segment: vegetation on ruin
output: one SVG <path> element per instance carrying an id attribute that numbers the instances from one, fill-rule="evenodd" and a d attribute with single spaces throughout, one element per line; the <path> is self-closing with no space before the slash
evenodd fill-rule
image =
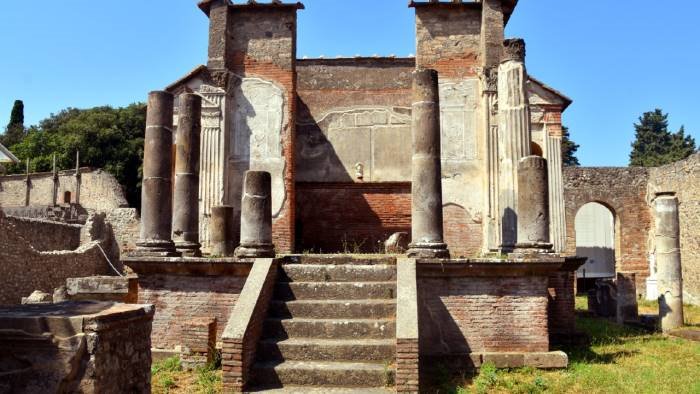
<path id="1" fill-rule="evenodd" d="M 685 130 L 683 125 L 676 133 L 671 133 L 668 129 L 668 114 L 659 109 L 653 111 L 645 112 L 634 125 L 635 129 L 635 140 L 632 144 L 632 151 L 630 154 L 630 166 L 654 167 L 672 163 L 686 158 L 696 151 L 696 147 L 695 140 L 689 135 L 685 135 Z"/>
<path id="2" fill-rule="evenodd" d="M 176 394 L 180 393 L 195 394 L 214 394 L 222 392 L 222 382 L 221 384 L 222 373 L 220 366 L 215 363 L 191 371 L 187 371 L 182 368 L 179 357 L 173 357 L 154 363 L 151 369 L 152 375 L 152 392 L 155 394 Z"/>
<path id="3" fill-rule="evenodd" d="M 436 383 L 433 392 L 444 393 L 662 393 L 700 393 L 700 343 L 621 326 L 610 320 L 591 317 L 585 315 L 586 301 L 584 297 L 579 297 L 576 302 L 579 313 L 577 323 L 578 329 L 590 337 L 591 343 L 587 346 L 575 346 L 562 349 L 569 355 L 570 365 L 566 370 L 544 371 L 527 368 L 508 370 L 498 370 L 492 365 L 484 365 L 479 374 L 456 377 L 449 377 L 443 369 L 438 368 L 435 374 Z M 686 306 L 685 311 L 688 324 L 700 327 L 700 306 Z M 653 302 L 641 302 L 640 313 L 655 313 L 657 309 Z"/>
<path id="4" fill-rule="evenodd" d="M 23 162 L 8 167 L 8 173 L 25 173 L 26 159 L 30 158 L 30 172 L 52 171 L 53 154 L 56 154 L 58 169 L 74 169 L 76 150 L 80 151 L 80 165 L 100 168 L 113 175 L 124 188 L 127 200 L 134 207 L 140 206 L 140 185 L 146 110 L 145 104 L 137 103 L 125 107 L 115 108 L 107 106 L 84 109 L 68 108 L 41 121 L 39 125 L 30 127 L 18 142 L 6 146 Z"/>

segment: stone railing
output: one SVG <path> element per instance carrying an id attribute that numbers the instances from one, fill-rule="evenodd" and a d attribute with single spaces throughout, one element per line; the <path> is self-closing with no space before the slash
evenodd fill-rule
<path id="1" fill-rule="evenodd" d="M 228 393 L 232 392 L 239 393 L 244 390 L 248 382 L 248 373 L 255 359 L 256 347 L 262 333 L 263 323 L 266 316 L 269 303 L 272 296 L 277 275 L 277 262 L 271 258 L 265 259 L 256 259 L 236 304 L 230 316 L 222 337 L 223 341 L 222 359 L 224 391 Z"/>
<path id="2" fill-rule="evenodd" d="M 397 266 L 397 300 L 396 323 L 396 392 L 401 393 L 419 393 L 419 336 L 416 264 L 416 259 L 399 259 Z"/>

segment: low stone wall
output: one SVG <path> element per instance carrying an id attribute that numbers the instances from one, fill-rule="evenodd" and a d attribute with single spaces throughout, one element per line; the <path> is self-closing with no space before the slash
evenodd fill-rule
<path id="1" fill-rule="evenodd" d="M 81 242 L 81 226 L 44 220 L 13 217 L 7 216 L 6 220 L 13 225 L 15 233 L 27 240 L 36 251 L 48 251 L 73 250 L 79 247 Z"/>
<path id="2" fill-rule="evenodd" d="M 63 303 L 59 304 L 33 305 L 0 309 L 0 392 L 50 393 L 67 392 L 104 393 L 150 393 L 151 359 L 150 332 L 154 308 L 149 305 L 133 305 L 106 303 Z"/>
<path id="3" fill-rule="evenodd" d="M 679 200 L 679 210 L 682 270 L 684 291 L 684 302 L 700 305 L 700 153 L 696 153 L 685 160 L 666 166 L 651 169 L 649 178 L 648 199 L 652 198 L 656 192 L 675 192 Z M 653 249 L 653 237 L 650 237 L 652 251 Z"/>
<path id="4" fill-rule="evenodd" d="M 0 288 L 0 305 L 8 305 L 19 304 L 22 297 L 26 297 L 36 289 L 51 294 L 55 288 L 64 285 L 67 278 L 108 274 L 111 270 L 100 250 L 97 242 L 90 242 L 72 251 L 37 251 L 26 238 L 19 235 L 14 226 L 7 218 L 0 216 L 0 233 L 4 238 L 0 245 L 0 271 L 3 275 L 3 284 Z"/>

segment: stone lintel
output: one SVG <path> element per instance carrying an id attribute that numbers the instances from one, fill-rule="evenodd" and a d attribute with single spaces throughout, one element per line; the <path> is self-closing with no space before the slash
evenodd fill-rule
<path id="1" fill-rule="evenodd" d="M 443 0 L 445 1 L 436 0 L 420 1 L 410 0 L 408 6 L 412 8 L 439 7 L 469 7 L 481 9 L 482 7 L 482 1 L 468 0 Z M 503 3 L 504 25 L 507 24 L 519 0 L 502 0 Z"/>
<path id="2" fill-rule="evenodd" d="M 219 2 L 226 1 L 229 8 L 238 9 L 244 8 L 247 9 L 252 9 L 256 8 L 261 9 L 268 9 L 272 8 L 277 9 L 285 9 L 302 10 L 306 8 L 302 2 L 288 3 L 283 3 L 279 0 L 275 0 L 269 3 L 258 3 L 254 0 L 250 0 L 243 4 L 235 4 L 227 0 L 203 0 L 198 3 L 198 7 L 209 17 L 211 6 Z"/>
<path id="3" fill-rule="evenodd" d="M 169 274 L 187 276 L 247 276 L 252 266 L 252 260 L 229 258 L 182 257 L 140 257 L 128 256 L 122 260 L 124 264 L 130 268 L 137 274 L 141 275 L 146 274 Z"/>

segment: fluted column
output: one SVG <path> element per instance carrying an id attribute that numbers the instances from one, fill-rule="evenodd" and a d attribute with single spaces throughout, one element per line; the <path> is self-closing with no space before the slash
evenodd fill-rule
<path id="1" fill-rule="evenodd" d="M 516 247 L 516 252 L 533 253 L 539 253 L 550 252 L 552 248 L 550 241 L 550 228 L 547 160 L 538 156 L 527 156 L 519 160 L 518 167 L 518 183 L 519 187 L 518 200 L 517 234 L 518 240 Z"/>
<path id="2" fill-rule="evenodd" d="M 497 93 L 498 85 L 498 70 L 495 66 L 494 68 L 485 69 L 482 78 L 482 105 L 484 109 L 484 129 L 487 157 L 487 175 L 485 183 L 488 192 L 486 195 L 486 209 L 488 219 L 484 228 L 484 234 L 486 241 L 484 247 L 486 252 L 490 252 L 499 250 L 501 244 L 499 198 L 499 162 L 498 139 L 498 120 L 497 105 L 498 97 Z"/>
<path id="3" fill-rule="evenodd" d="M 563 181 L 562 168 L 562 148 L 560 135 L 552 136 L 553 135 L 545 136 L 545 156 L 547 160 L 549 176 L 549 190 L 550 218 L 551 228 L 550 233 L 554 251 L 558 253 L 564 253 L 566 246 L 566 233 L 565 210 Z"/>
<path id="4" fill-rule="evenodd" d="M 678 199 L 673 195 L 664 194 L 658 195 L 654 203 L 655 213 L 655 238 L 657 271 L 659 298 L 659 315 L 662 331 L 666 332 L 682 326 L 684 322 L 682 290 L 682 272 L 680 248 L 680 233 L 678 209 Z"/>
<path id="5" fill-rule="evenodd" d="M 527 75 L 524 63 L 525 55 L 525 42 L 521 39 L 509 39 L 504 42 L 504 56 L 498 72 L 499 139 L 500 173 L 499 179 L 500 183 L 499 209 L 501 218 L 502 249 L 506 251 L 512 250 L 517 240 L 517 229 L 518 213 L 517 198 L 518 194 L 517 173 L 517 167 L 520 159 L 531 154 L 530 115 L 526 83 Z"/>
<path id="6" fill-rule="evenodd" d="M 172 220 L 172 147 L 173 137 L 172 132 L 173 110 L 173 95 L 162 90 L 149 93 L 148 102 L 144 148 L 140 238 L 137 244 L 139 254 L 158 255 L 168 256 L 176 254 L 173 242 L 171 238 Z"/>
<path id="7" fill-rule="evenodd" d="M 240 233 L 241 245 L 236 249 L 235 256 L 241 258 L 253 258 L 274 257 L 275 253 L 272 241 L 272 213 L 271 190 L 271 173 L 263 171 L 246 171 L 241 207 L 241 229 Z"/>
<path id="8" fill-rule="evenodd" d="M 437 71 L 430 69 L 418 69 L 413 74 L 412 130 L 413 138 L 412 177 L 412 241 L 408 251 L 408 257 L 439 258 L 446 258 L 450 256 L 443 238 L 442 183 L 441 175 L 440 124 L 438 77 Z"/>
<path id="9" fill-rule="evenodd" d="M 173 222 L 173 238 L 177 250 L 187 256 L 200 256 L 199 229 L 199 165 L 201 122 L 201 107 L 202 101 L 201 97 L 195 94 L 188 93 L 180 96 L 180 100 L 176 146 L 175 171 L 174 211 Z"/>

